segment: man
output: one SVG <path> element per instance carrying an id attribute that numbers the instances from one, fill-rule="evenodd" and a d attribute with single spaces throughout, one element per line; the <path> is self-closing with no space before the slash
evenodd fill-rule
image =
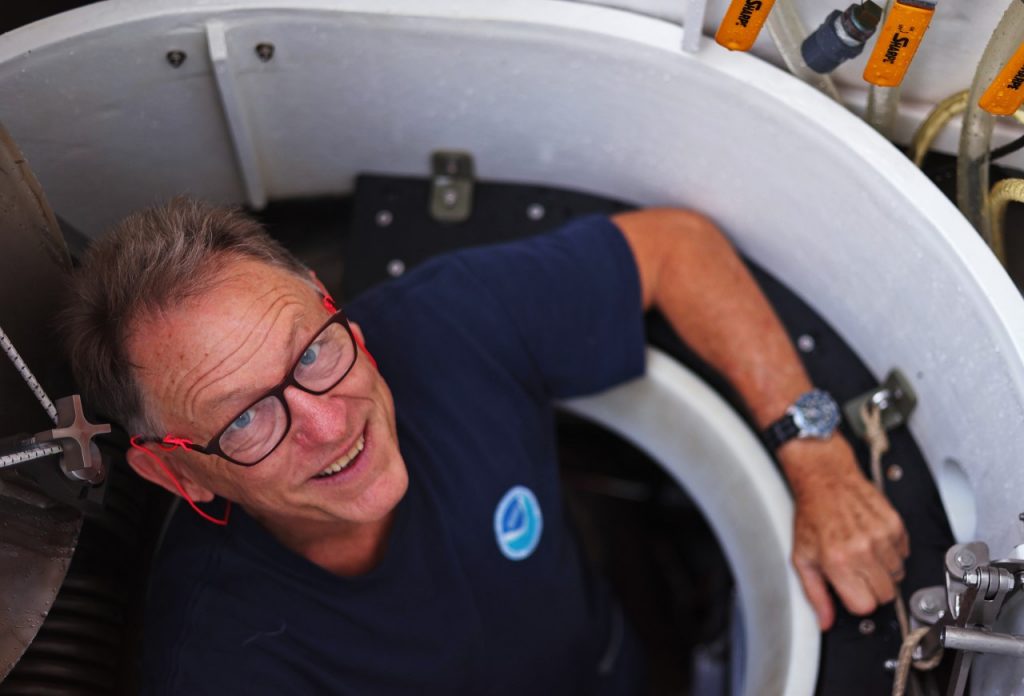
<path id="1" fill-rule="evenodd" d="M 341 314 L 312 275 L 248 219 L 235 212 L 179 199 L 128 218 L 91 249 L 74 281 L 78 299 L 66 315 L 73 365 L 88 402 L 135 434 L 127 461 L 141 476 L 184 498 L 203 518 L 181 509 L 167 535 L 151 589 L 144 670 L 147 692 L 162 693 L 633 693 L 642 682 L 636 646 L 603 585 L 588 573 L 564 520 L 556 468 L 551 401 L 604 389 L 643 372 L 642 311 L 656 305 L 693 349 L 732 382 L 760 428 L 769 429 L 812 387 L 778 321 L 728 243 L 709 221 L 690 211 L 656 210 L 582 219 L 549 236 L 448 255 L 362 295 Z M 899 517 L 859 472 L 848 444 L 839 436 L 806 439 L 776 426 L 777 454 L 796 500 L 794 563 L 823 629 L 834 619 L 825 578 L 852 612 L 863 614 L 892 599 L 909 546 Z"/>

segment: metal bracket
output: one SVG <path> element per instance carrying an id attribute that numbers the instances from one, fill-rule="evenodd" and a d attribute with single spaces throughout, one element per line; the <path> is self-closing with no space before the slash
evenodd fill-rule
<path id="1" fill-rule="evenodd" d="M 70 479 L 95 484 L 101 483 L 106 477 L 106 466 L 98 449 L 92 439 L 97 435 L 111 433 L 110 424 L 95 424 L 88 421 L 83 412 L 81 401 L 77 394 L 59 399 L 55 403 L 58 416 L 57 427 L 51 430 L 39 433 L 35 437 L 36 442 L 58 441 L 62 447 L 60 466 L 65 475 Z"/>
<path id="2" fill-rule="evenodd" d="M 857 436 L 863 438 L 866 432 L 864 423 L 860 414 L 861 406 L 868 402 L 874 402 L 881 411 L 881 420 L 883 428 L 888 431 L 905 424 L 916 406 L 917 398 L 908 380 L 899 369 L 894 369 L 887 376 L 885 380 L 878 388 L 856 397 L 846 402 L 843 407 L 846 421 Z"/>
<path id="3" fill-rule="evenodd" d="M 432 178 L 429 210 L 432 217 L 439 222 L 452 223 L 462 222 L 469 218 L 472 211 L 472 202 L 474 182 L 474 166 L 472 157 L 469 153 L 461 151 L 435 151 L 431 157 Z"/>

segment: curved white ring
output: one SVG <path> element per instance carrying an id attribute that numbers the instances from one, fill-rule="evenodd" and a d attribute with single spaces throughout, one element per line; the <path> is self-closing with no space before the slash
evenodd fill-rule
<path id="1" fill-rule="evenodd" d="M 814 692 L 821 638 L 815 620 L 789 560 L 792 541 L 792 502 L 778 470 L 749 428 L 717 393 L 684 367 L 656 349 L 649 348 L 646 376 L 596 396 L 567 401 L 563 406 L 619 434 L 649 454 L 687 490 L 704 512 L 724 549 L 737 582 L 746 636 L 744 695 L 773 694 L 803 696 Z"/>

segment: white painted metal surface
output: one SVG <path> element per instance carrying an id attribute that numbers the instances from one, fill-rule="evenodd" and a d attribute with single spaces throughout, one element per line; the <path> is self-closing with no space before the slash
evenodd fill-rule
<path id="1" fill-rule="evenodd" d="M 766 63 L 705 43 L 696 54 L 682 53 L 680 27 L 648 18 L 586 5 L 546 1 L 412 0 L 150 0 L 95 4 L 0 37 L 0 118 L 24 149 L 57 212 L 91 235 L 133 208 L 185 191 L 223 201 L 246 201 L 244 169 L 240 169 L 207 48 L 206 22 L 221 21 L 237 104 L 251 137 L 253 163 L 268 198 L 345 192 L 357 171 L 426 174 L 428 153 L 440 147 L 473 151 L 480 177 L 577 188 L 642 204 L 693 206 L 713 216 L 749 256 L 789 285 L 830 321 L 879 377 L 897 365 L 909 376 L 921 400 L 910 426 L 934 474 L 959 539 L 984 538 L 998 557 L 1019 542 L 1015 525 L 1023 474 L 1017 458 L 1024 449 L 1024 304 L 1004 272 L 952 205 L 886 141 L 844 109 Z M 269 41 L 277 47 L 272 62 L 260 62 L 254 46 Z M 176 70 L 164 58 L 168 50 L 185 50 L 188 59 Z"/>
<path id="2" fill-rule="evenodd" d="M 728 404 L 700 379 L 663 353 L 648 349 L 646 376 L 598 396 L 568 402 L 566 406 L 628 439 L 661 464 L 699 504 L 724 549 L 736 579 L 746 636 L 745 694 L 803 696 L 814 692 L 820 643 L 815 617 L 804 599 L 798 579 L 788 560 L 792 543 L 792 503 L 780 475 L 758 440 Z"/>

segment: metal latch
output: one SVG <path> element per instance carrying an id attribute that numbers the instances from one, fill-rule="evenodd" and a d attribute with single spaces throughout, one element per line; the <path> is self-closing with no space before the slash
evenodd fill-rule
<path id="1" fill-rule="evenodd" d="M 899 369 L 894 369 L 888 375 L 883 383 L 877 388 L 850 400 L 844 404 L 843 409 L 846 421 L 858 437 L 865 437 L 866 429 L 860 414 L 862 406 L 868 402 L 874 403 L 881 411 L 881 422 L 884 429 L 888 431 L 905 424 L 916 405 L 918 399 L 908 380 Z"/>
<path id="2" fill-rule="evenodd" d="M 430 215 L 439 222 L 452 223 L 462 222 L 468 219 L 472 211 L 472 203 L 474 180 L 474 166 L 471 154 L 461 151 L 437 151 L 432 154 L 431 159 L 432 181 L 430 199 Z"/>

